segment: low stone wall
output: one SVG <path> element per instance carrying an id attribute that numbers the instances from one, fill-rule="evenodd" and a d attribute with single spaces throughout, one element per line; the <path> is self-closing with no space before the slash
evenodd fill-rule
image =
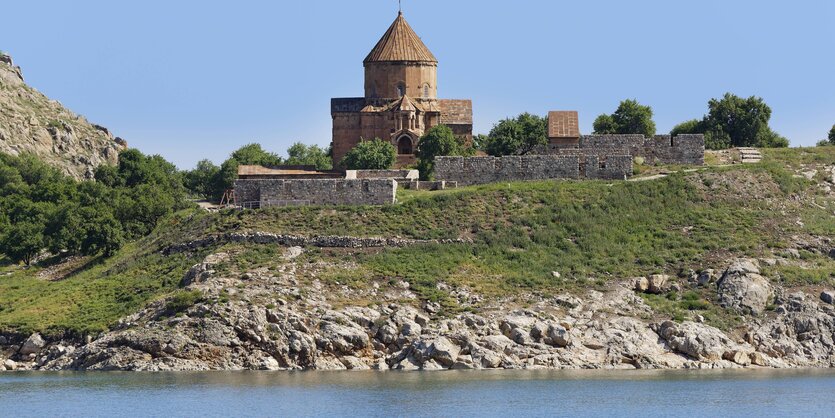
<path id="1" fill-rule="evenodd" d="M 235 191 L 238 204 L 246 208 L 259 207 L 299 205 L 382 205 L 395 203 L 396 199 L 397 181 L 390 179 L 316 179 L 292 180 L 270 179 L 240 179 L 235 181 Z"/>
<path id="2" fill-rule="evenodd" d="M 575 155 L 537 155 L 490 157 L 436 157 L 434 171 L 436 179 L 456 182 L 461 185 L 485 184 L 494 182 L 557 179 L 624 179 L 632 176 L 632 157 L 628 155 L 612 155 L 604 157 L 596 156 Z"/>
<path id="3" fill-rule="evenodd" d="M 218 235 L 214 235 L 184 243 L 169 246 L 160 252 L 165 256 L 199 250 L 205 248 L 231 243 L 268 244 L 272 244 L 289 247 L 351 248 L 383 248 L 390 247 L 395 248 L 423 244 L 452 244 L 469 243 L 473 241 L 458 239 L 434 240 L 418 240 L 399 238 L 381 238 L 373 237 L 369 238 L 338 236 L 319 236 L 309 237 L 294 235 L 286 235 L 263 232 L 236 232 Z"/>
<path id="4" fill-rule="evenodd" d="M 457 188 L 458 183 L 454 181 L 447 181 L 443 180 L 437 181 L 422 181 L 414 180 L 410 182 L 403 184 L 404 188 L 412 190 L 419 190 L 434 191 L 450 189 Z"/>
<path id="5" fill-rule="evenodd" d="M 632 157 L 641 157 L 648 163 L 695 165 L 703 165 L 705 152 L 704 136 L 700 134 L 682 134 L 675 137 L 667 135 L 659 135 L 649 138 L 642 135 L 594 135 L 582 136 L 576 144 L 550 144 L 541 151 L 546 154 L 596 156 L 603 158 L 620 155 L 628 155 Z"/>
<path id="6" fill-rule="evenodd" d="M 347 170 L 345 176 L 346 179 L 394 179 L 398 181 L 407 180 L 417 180 L 419 177 L 419 170 Z"/>

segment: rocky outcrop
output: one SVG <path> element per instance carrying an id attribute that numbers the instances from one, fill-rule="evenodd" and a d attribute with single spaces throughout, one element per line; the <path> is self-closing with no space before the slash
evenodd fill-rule
<path id="1" fill-rule="evenodd" d="M 31 153 L 70 176 L 79 179 L 92 177 L 94 168 L 102 164 L 116 164 L 119 151 L 126 149 L 126 143 L 118 138 L 114 138 L 108 130 L 100 126 L 92 124 L 82 117 L 64 108 L 59 102 L 52 100 L 25 84 L 20 68 L 15 66 L 8 55 L 0 55 L 0 152 L 15 155 Z"/>
<path id="2" fill-rule="evenodd" d="M 748 318 L 738 333 L 695 321 L 654 320 L 658 316 L 632 288 L 634 283 L 614 285 L 607 290 L 542 297 L 530 296 L 526 307 L 515 306 L 508 300 L 489 301 L 470 290 L 443 283 L 437 285 L 463 304 L 480 303 L 479 313 L 443 314 L 436 303 L 419 301 L 406 281 L 387 281 L 357 288 L 319 281 L 301 282 L 299 257 L 305 249 L 292 246 L 275 255 L 280 266 L 240 272 L 228 272 L 228 261 L 236 258 L 234 253 L 213 253 L 191 269 L 182 280 L 184 291 L 199 292 L 202 301 L 173 316 L 166 300 L 158 301 L 121 321 L 113 330 L 86 341 L 51 340 L 37 334 L 0 340 L 0 367 L 4 370 L 115 370 L 148 371 L 181 370 L 358 370 L 531 369 L 638 369 L 832 366 L 834 357 L 835 307 L 802 293 L 784 295 L 778 290 L 774 299 L 775 309 Z M 752 267 L 736 262 L 722 277 L 752 275 Z M 670 284 L 670 293 L 678 284 L 668 277 L 654 282 Z M 371 306 L 353 301 L 375 301 Z"/>
<path id="3" fill-rule="evenodd" d="M 749 260 L 740 260 L 731 265 L 725 272 L 722 277 L 717 283 L 720 303 L 723 307 L 735 309 L 740 312 L 758 315 L 764 311 L 773 292 L 772 288 L 768 280 L 761 275 L 755 261 Z"/>

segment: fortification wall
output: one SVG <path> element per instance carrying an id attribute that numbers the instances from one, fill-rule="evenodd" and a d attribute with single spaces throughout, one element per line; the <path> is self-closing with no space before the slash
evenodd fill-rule
<path id="1" fill-rule="evenodd" d="M 269 179 L 262 180 L 246 179 L 240 179 L 235 182 L 235 190 L 238 203 L 246 207 L 258 207 L 297 205 L 382 205 L 395 203 L 397 186 L 396 180 L 390 179 L 315 179 L 293 180 Z"/>
<path id="2" fill-rule="evenodd" d="M 595 156 L 606 158 L 610 156 L 625 155 L 644 158 L 647 163 L 698 165 L 704 165 L 705 144 L 703 135 L 682 134 L 675 137 L 667 135 L 659 135 L 649 138 L 639 135 L 594 135 L 582 136 L 576 144 L 563 144 L 555 143 L 549 144 L 543 152 L 547 154 Z"/>
<path id="3" fill-rule="evenodd" d="M 346 179 L 394 179 L 400 181 L 405 181 L 414 180 L 419 178 L 419 170 L 347 170 L 345 176 Z"/>
<path id="4" fill-rule="evenodd" d="M 607 157 L 591 156 L 584 156 L 581 165 L 581 177 L 587 179 L 618 180 L 623 180 L 629 178 L 633 173 L 633 157 L 626 155 L 612 155 Z"/>
<path id="5" fill-rule="evenodd" d="M 521 156 L 487 157 L 435 157 L 434 174 L 437 180 L 453 181 L 461 185 L 483 184 L 497 182 L 554 179 L 580 179 L 580 156 L 546 155 L 527 155 Z"/>

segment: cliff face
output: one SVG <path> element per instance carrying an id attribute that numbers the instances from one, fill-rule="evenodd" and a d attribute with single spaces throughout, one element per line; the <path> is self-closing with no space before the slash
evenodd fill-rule
<path id="1" fill-rule="evenodd" d="M 32 153 L 76 179 L 92 178 L 94 168 L 102 164 L 116 164 L 119 151 L 126 147 L 126 142 L 119 138 L 115 138 L 106 128 L 90 123 L 82 116 L 76 114 L 62 106 L 58 101 L 52 100 L 25 83 L 20 68 L 15 66 L 9 56 L 0 53 L 0 152 L 14 155 Z"/>

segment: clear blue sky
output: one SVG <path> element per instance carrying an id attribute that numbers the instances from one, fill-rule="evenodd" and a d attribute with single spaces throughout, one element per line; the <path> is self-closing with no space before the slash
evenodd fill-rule
<path id="1" fill-rule="evenodd" d="M 329 98 L 363 95 L 363 59 L 396 16 L 397 0 L 245 1 L 5 1 L 0 29 L 0 49 L 11 53 L 31 85 L 121 137 L 146 153 L 158 153 L 186 169 L 203 157 L 219 162 L 240 145 L 256 141 L 279 153 L 296 141 L 326 145 L 330 142 Z M 406 18 L 439 60 L 439 96 L 446 98 L 473 98 L 476 133 L 486 133 L 497 120 L 526 111 L 543 114 L 550 110 L 579 110 L 582 132 L 589 133 L 595 116 L 613 111 L 621 99 L 634 98 L 653 107 L 659 132 L 668 132 L 676 123 L 705 114 L 708 100 L 729 91 L 743 96 L 760 95 L 773 109 L 772 126 L 796 145 L 810 145 L 825 137 L 835 120 L 835 4 L 832 0 L 759 1 L 747 0 L 566 1 L 403 0 Z"/>

